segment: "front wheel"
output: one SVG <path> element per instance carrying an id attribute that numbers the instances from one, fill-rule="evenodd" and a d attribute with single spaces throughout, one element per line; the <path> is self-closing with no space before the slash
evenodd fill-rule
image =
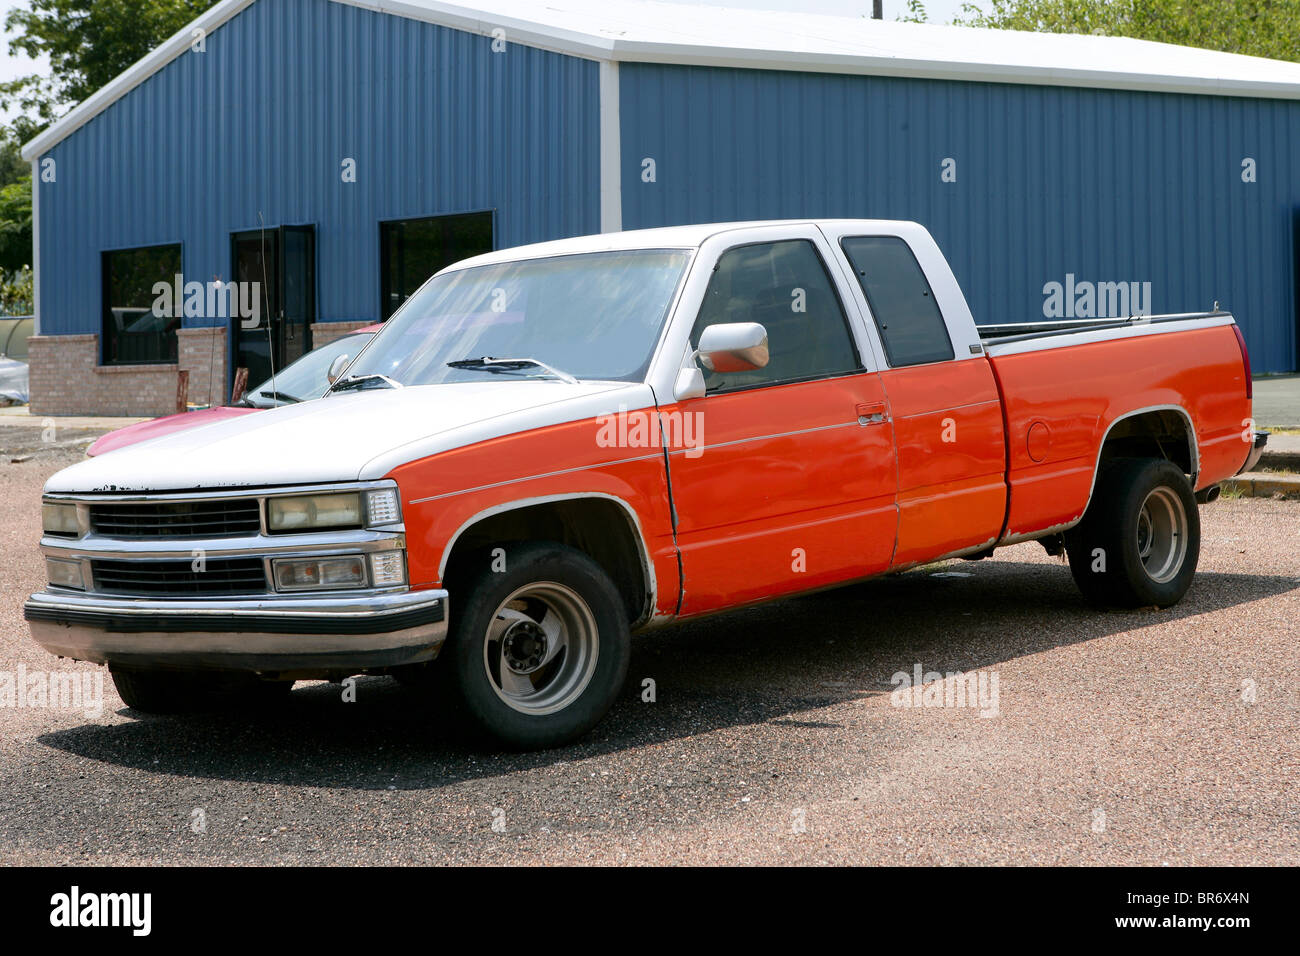
<path id="1" fill-rule="evenodd" d="M 555 542 L 508 547 L 503 568 L 495 561 L 467 578 L 462 600 L 453 599 L 451 629 L 439 666 L 450 679 L 451 690 L 477 728 L 499 743 L 524 750 L 558 746 L 585 734 L 606 714 L 623 686 L 630 654 L 629 624 L 618 591 L 603 569 L 584 553 Z"/>
<path id="2" fill-rule="evenodd" d="M 1199 558 L 1200 528 L 1197 507 L 1189 481 L 1178 467 L 1163 459 L 1117 459 L 1107 463 L 1098 476 L 1094 494 L 1082 521 L 1064 537 L 1072 574 L 1082 593 L 1093 603 L 1126 607 L 1171 606 L 1181 600 L 1190 586 Z"/>

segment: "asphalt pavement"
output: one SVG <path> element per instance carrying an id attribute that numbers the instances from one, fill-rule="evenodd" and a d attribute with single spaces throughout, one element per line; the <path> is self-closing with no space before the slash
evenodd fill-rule
<path id="1" fill-rule="evenodd" d="M 1098 611 L 1083 604 L 1065 567 L 1035 544 L 1013 546 L 982 562 L 957 562 L 666 629 L 636 638 L 627 688 L 607 720 L 577 745 L 539 754 L 502 754 L 478 749 L 426 701 L 387 678 L 361 678 L 351 703 L 337 684 L 299 684 L 282 709 L 154 718 L 125 709 L 101 668 L 53 660 L 30 641 L 21 614 L 22 599 L 44 583 L 38 552 L 40 490 L 46 476 L 81 453 L 66 446 L 0 468 L 0 862 L 11 864 L 739 863 L 1300 864 L 1300 553 L 1300 502 L 1224 498 L 1204 508 L 1201 569 L 1189 596 L 1173 610 Z M 27 681 L 53 673 L 90 680 L 80 706 L 19 706 L 3 697 L 21 672 Z M 970 697 L 937 693 L 930 672 L 974 675 Z M 929 694 L 894 693 L 919 665 Z M 103 675 L 101 708 L 93 706 L 95 675 Z"/>

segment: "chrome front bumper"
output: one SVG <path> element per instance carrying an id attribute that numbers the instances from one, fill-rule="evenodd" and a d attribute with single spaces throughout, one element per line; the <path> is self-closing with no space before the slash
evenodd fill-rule
<path id="1" fill-rule="evenodd" d="M 436 657 L 446 637 L 448 593 L 444 590 L 409 591 L 359 595 L 334 594 L 262 599 L 249 597 L 196 600 L 124 598 L 53 588 L 31 595 L 23 610 L 36 643 L 57 656 L 99 663 L 328 675 L 384 668 L 427 661 Z"/>

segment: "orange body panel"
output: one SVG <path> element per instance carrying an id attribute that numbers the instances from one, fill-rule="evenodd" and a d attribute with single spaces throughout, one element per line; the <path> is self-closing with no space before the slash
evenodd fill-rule
<path id="1" fill-rule="evenodd" d="M 1015 538 L 1074 522 L 1087 506 L 1102 440 L 1111 424 L 1135 410 L 1175 405 L 1188 411 L 1195 430 L 1199 455 L 1198 490 L 1237 473 L 1251 447 L 1242 437 L 1249 429 L 1250 404 L 1240 355 L 1231 326 L 1218 327 L 1111 340 L 991 358 L 1006 402 L 1011 500 L 1006 536 Z M 1035 434 L 1031 449 L 1030 429 L 1038 423 Z"/>
<path id="2" fill-rule="evenodd" d="M 886 570 L 893 550 L 896 523 L 893 442 L 878 374 L 867 373 L 812 382 L 756 389 L 684 401 L 668 412 L 699 416 L 705 448 L 698 458 L 676 449 L 669 458 L 685 585 L 682 614 L 690 615 L 753 602 L 769 596 L 820 587 Z"/>
<path id="3" fill-rule="evenodd" d="M 897 444 L 899 528 L 894 567 L 904 567 L 954 552 L 993 544 L 1001 530 L 1006 510 L 1005 457 L 1002 410 L 996 383 L 986 360 L 966 360 L 889 370 L 881 374 L 892 411 Z"/>
<path id="4" fill-rule="evenodd" d="M 1186 408 L 1195 427 L 1199 461 L 1198 489 L 1233 475 L 1246 459 L 1249 406 L 1240 356 L 1230 327 L 1213 327 L 782 385 L 720 393 L 631 414 L 649 423 L 632 441 L 601 442 L 602 418 L 593 418 L 503 436 L 410 462 L 391 472 L 402 492 L 412 587 L 439 585 L 442 564 L 459 532 L 484 515 L 536 499 L 597 495 L 618 499 L 630 512 L 642 538 L 655 590 L 654 617 L 691 616 L 842 583 L 1004 541 L 1040 536 L 1077 520 L 1087 503 L 1101 444 L 1111 423 L 1132 412 L 1166 406 Z"/>
<path id="5" fill-rule="evenodd" d="M 632 510 L 650 560 L 656 592 L 655 616 L 675 614 L 680 590 L 680 572 L 673 536 L 663 449 L 656 444 L 633 447 L 603 447 L 599 439 L 605 422 L 593 418 L 500 437 L 404 464 L 390 474 L 400 487 L 407 530 L 409 574 L 413 587 L 433 587 L 440 583 L 442 560 L 459 532 L 478 515 L 529 499 L 552 496 L 607 495 L 621 500 Z M 644 414 L 653 422 L 652 409 Z"/>

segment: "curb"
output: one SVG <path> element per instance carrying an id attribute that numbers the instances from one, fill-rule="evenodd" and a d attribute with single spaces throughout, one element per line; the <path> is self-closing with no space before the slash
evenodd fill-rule
<path id="1" fill-rule="evenodd" d="M 1266 450 L 1260 458 L 1257 467 L 1261 469 L 1277 470 L 1286 469 L 1300 472 L 1300 451 L 1271 451 Z"/>
<path id="2" fill-rule="evenodd" d="M 1221 482 L 1223 492 L 1235 492 L 1244 497 L 1269 498 L 1300 499 L 1300 476 L 1277 476 L 1256 472 L 1249 472 Z"/>

